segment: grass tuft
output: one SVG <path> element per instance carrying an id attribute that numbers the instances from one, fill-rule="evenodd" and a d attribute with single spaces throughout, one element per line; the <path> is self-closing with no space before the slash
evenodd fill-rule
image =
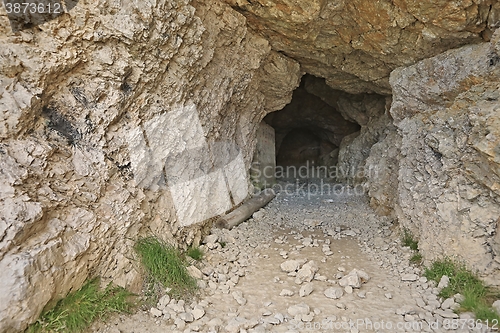
<path id="1" fill-rule="evenodd" d="M 500 315 L 490 306 L 498 296 L 492 288 L 488 287 L 474 274 L 466 268 L 464 264 L 458 263 L 449 258 L 444 258 L 433 263 L 425 272 L 425 276 L 429 279 L 439 282 L 443 275 L 447 275 L 450 280 L 449 285 L 440 292 L 440 296 L 444 298 L 448 298 L 458 293 L 464 296 L 464 300 L 460 304 L 460 312 L 469 311 L 475 313 L 476 319 L 487 320 L 500 320 Z"/>
<path id="2" fill-rule="evenodd" d="M 223 249 L 224 248 L 227 246 L 227 243 L 223 241 L 220 241 L 219 243 Z"/>
<path id="3" fill-rule="evenodd" d="M 415 240 L 414 236 L 409 229 L 405 228 L 404 231 L 402 239 L 402 245 L 409 248 L 414 251 L 418 251 L 418 242 L 419 241 Z"/>
<path id="4" fill-rule="evenodd" d="M 132 306 L 130 299 L 131 293 L 123 288 L 109 284 L 103 291 L 99 290 L 99 279 L 94 279 L 86 283 L 80 290 L 69 294 L 58 302 L 52 309 L 43 313 L 36 323 L 32 324 L 27 331 L 28 333 L 49 332 L 80 332 L 87 328 L 97 319 L 103 319 L 109 314 L 115 312 L 129 312 Z"/>
<path id="5" fill-rule="evenodd" d="M 140 238 L 134 247 L 141 259 L 142 263 L 146 269 L 150 277 L 154 282 L 159 283 L 165 287 L 170 289 L 169 293 L 173 298 L 188 297 L 193 295 L 197 288 L 196 280 L 189 274 L 186 268 L 186 263 L 179 251 L 171 245 L 161 241 L 154 237 Z"/>
<path id="6" fill-rule="evenodd" d="M 410 262 L 413 264 L 421 265 L 420 264 L 422 263 L 423 257 L 419 252 L 417 252 L 410 258 Z"/>
<path id="7" fill-rule="evenodd" d="M 197 261 L 200 261 L 203 257 L 204 254 L 202 250 L 198 247 L 190 247 L 187 251 L 187 255 L 193 259 Z"/>

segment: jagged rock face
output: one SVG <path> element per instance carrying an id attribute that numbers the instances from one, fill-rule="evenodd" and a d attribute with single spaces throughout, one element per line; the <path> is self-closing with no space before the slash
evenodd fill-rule
<path id="1" fill-rule="evenodd" d="M 498 147 L 500 135 L 500 33 L 495 33 L 491 43 L 463 47 L 420 62 L 413 66 L 396 70 L 391 75 L 394 101 L 390 112 L 401 135 L 400 139 L 390 136 L 385 144 L 389 146 L 400 146 L 399 167 L 398 172 L 399 184 L 396 195 L 396 213 L 400 222 L 419 236 L 419 247 L 428 260 L 444 255 L 455 256 L 465 261 L 470 267 L 486 277 L 489 283 L 498 284 L 500 280 L 500 254 L 498 222 L 500 214 L 500 163 Z"/>
<path id="2" fill-rule="evenodd" d="M 379 171 L 374 176 L 350 177 L 357 181 L 366 181 L 373 205 L 383 214 L 394 214 L 420 237 L 422 250 L 428 259 L 443 253 L 460 255 L 487 276 L 494 276 L 500 249 L 498 234 L 498 170 L 497 137 L 498 43 L 468 47 L 394 72 L 391 83 L 395 92 L 393 108 L 388 114 L 389 73 L 398 66 L 405 66 L 453 47 L 488 40 L 500 17 L 498 1 L 387 1 L 353 0 L 209 1 L 167 0 L 137 2 L 104 0 L 97 2 L 81 1 L 70 13 L 37 27 L 13 33 L 6 16 L 0 16 L 0 281 L 0 332 L 18 332 L 35 320 L 46 304 L 81 286 L 86 277 L 99 275 L 122 286 L 137 287 L 139 274 L 132 248 L 135 239 L 144 234 L 155 234 L 185 245 L 199 240 L 204 221 L 240 203 L 248 194 L 248 174 L 258 125 L 265 115 L 285 107 L 304 72 L 326 79 L 306 78 L 304 89 L 338 111 L 346 121 L 360 124 L 360 133 L 342 133 L 338 164 L 346 169 L 363 167 Z"/>
<path id="3" fill-rule="evenodd" d="M 400 66 L 411 65 L 417 61 L 440 53 L 446 50 L 466 44 L 475 43 L 489 38 L 491 28 L 497 25 L 500 7 L 497 1 L 399 0 L 394 1 L 386 0 L 379 1 L 367 0 L 312 0 L 308 1 L 294 0 L 225 0 L 248 18 L 249 26 L 269 40 L 273 49 L 279 51 L 300 62 L 302 69 L 309 74 L 325 78 L 328 85 L 334 88 L 355 94 L 365 92 L 376 92 L 382 94 L 390 94 L 389 75 L 392 70 Z"/>
<path id="4" fill-rule="evenodd" d="M 253 153 L 255 130 L 266 113 L 282 108 L 289 100 L 301 77 L 298 63 L 273 51 L 265 39 L 247 30 L 244 17 L 225 4 L 215 1 L 196 3 L 169 0 L 153 2 L 121 2 L 82 2 L 67 15 L 29 30 L 12 33 L 6 16 L 0 17 L 0 139 L 0 332 L 20 331 L 36 319 L 48 302 L 64 296 L 69 290 L 79 288 L 86 278 L 97 275 L 121 285 L 137 289 L 139 273 L 132 248 L 135 239 L 142 234 L 154 234 L 188 244 L 200 237 L 200 226 L 190 226 L 223 212 L 248 196 L 247 170 Z"/>

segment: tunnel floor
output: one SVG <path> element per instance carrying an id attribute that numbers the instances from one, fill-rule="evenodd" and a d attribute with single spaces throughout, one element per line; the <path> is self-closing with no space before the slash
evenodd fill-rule
<path id="1" fill-rule="evenodd" d="M 421 275 L 421 270 L 409 262 L 411 251 L 401 246 L 397 229 L 388 218 L 375 216 L 365 196 L 348 193 L 346 188 L 345 192 L 333 194 L 302 192 L 287 193 L 283 191 L 267 206 L 254 214 L 252 218 L 231 230 L 214 229 L 203 246 L 205 257 L 197 266 L 201 275 L 201 295 L 198 299 L 181 302 L 171 301 L 166 306 L 165 299 L 152 308 L 145 308 L 131 315 L 118 315 L 103 323 L 97 323 L 92 327 L 91 332 L 125 333 L 184 332 L 404 332 L 443 331 L 450 319 L 458 316 L 450 309 L 442 306 L 437 296 L 438 290 Z M 290 189 L 297 189 L 296 184 L 291 184 Z"/>

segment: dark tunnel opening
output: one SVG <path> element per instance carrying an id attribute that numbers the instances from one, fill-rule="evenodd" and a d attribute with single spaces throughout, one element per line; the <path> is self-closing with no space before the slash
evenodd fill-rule
<path id="1" fill-rule="evenodd" d="M 345 93 L 335 91 L 327 86 L 323 79 L 318 78 L 305 74 L 300 85 L 294 92 L 291 102 L 281 110 L 269 114 L 264 118 L 264 122 L 272 127 L 275 133 L 275 149 L 277 170 L 292 170 L 299 167 L 316 168 L 322 168 L 326 170 L 337 165 L 340 145 L 344 137 L 360 131 L 361 126 L 352 119 L 348 119 L 339 112 L 336 101 Z M 297 172 L 276 172 L 278 178 L 297 178 Z M 318 92 L 318 85 L 323 91 Z M 326 92 L 328 96 L 323 96 Z"/>

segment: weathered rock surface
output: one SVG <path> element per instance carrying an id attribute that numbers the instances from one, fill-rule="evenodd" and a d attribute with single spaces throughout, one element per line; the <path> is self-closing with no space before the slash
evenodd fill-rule
<path id="1" fill-rule="evenodd" d="M 204 222 L 242 202 L 249 194 L 248 168 L 251 162 L 257 127 L 264 116 L 288 104 L 303 72 L 325 79 L 305 78 L 303 89 L 333 108 L 314 121 L 358 122 L 362 130 L 352 133 L 358 125 L 347 124 L 342 135 L 330 140 L 340 144 L 338 151 L 339 170 L 356 173 L 342 175 L 339 180 L 365 184 L 379 214 L 395 216 L 420 239 L 419 246 L 427 260 L 444 254 L 458 256 L 494 283 L 500 281 L 500 187 L 499 158 L 500 118 L 498 106 L 500 82 L 500 35 L 491 35 L 499 23 L 500 9 L 497 1 L 382 1 L 360 0 L 348 1 L 236 0 L 195 2 L 162 0 L 154 2 L 81 2 L 67 14 L 36 28 L 13 33 L 5 14 L 0 19 L 0 239 L 0 332 L 20 332 L 38 317 L 44 306 L 81 286 L 92 273 L 136 291 L 141 287 L 133 257 L 134 239 L 148 232 L 185 245 L 200 242 Z M 220 272 L 207 284 L 229 294 L 241 273 Z M 313 264 L 288 270 L 297 273 L 296 282 L 312 281 L 318 269 Z M 257 326 L 255 321 L 237 317 L 230 322 L 228 331 Z M 179 329 L 196 317 L 173 304 L 182 316 L 174 319 Z M 417 61 L 463 44 L 478 44 L 447 52 L 412 65 Z M 231 294 L 240 306 L 248 302 L 241 294 Z M 235 262 L 239 253 L 227 253 L 226 262 Z M 390 113 L 388 107 L 392 88 L 394 94 Z M 210 249 L 219 247 L 214 237 Z M 160 317 L 160 309 L 154 308 L 153 315 Z M 201 277 L 200 271 L 192 269 L 192 274 Z M 204 277 L 215 273 L 206 268 Z M 434 299 L 427 306 L 439 307 Z M 446 308 L 441 315 L 452 316 Z M 341 236 L 357 234 L 350 230 Z M 195 316 L 204 316 L 199 308 Z"/>
<path id="2" fill-rule="evenodd" d="M 191 4 L 187 1 L 129 2 L 116 6 L 109 3 L 81 2 L 67 14 L 34 29 L 13 33 L 5 15 L 0 18 L 0 157 L 0 332 L 20 331 L 36 319 L 47 302 L 81 286 L 90 273 L 137 291 L 140 286 L 135 265 L 131 263 L 133 240 L 144 230 L 188 243 L 201 239 L 200 228 L 186 227 L 201 222 L 238 204 L 248 195 L 248 182 L 246 174 L 255 144 L 253 136 L 260 120 L 267 113 L 281 108 L 288 103 L 301 75 L 297 62 L 273 51 L 266 40 L 247 30 L 245 18 L 225 4 L 215 1 Z"/>
<path id="3" fill-rule="evenodd" d="M 449 51 L 406 68 L 396 69 L 391 76 L 391 83 L 394 92 L 391 113 L 401 137 L 398 176 L 399 183 L 396 195 L 396 212 L 400 223 L 411 230 L 419 240 L 419 248 L 428 260 L 444 255 L 455 256 L 468 263 L 469 267 L 486 277 L 488 282 L 496 284 L 500 283 L 500 267 L 498 233 L 498 221 L 500 214 L 500 182 L 498 145 L 500 136 L 500 110 L 498 106 L 500 95 L 500 34 L 496 33 L 490 42 Z M 395 193 L 391 191 L 386 194 L 391 197 Z"/>
<path id="4" fill-rule="evenodd" d="M 419 60 L 433 56 L 452 48 L 488 39 L 498 22 L 499 6 L 491 6 L 495 1 L 419 1 L 414 0 L 380 1 L 363 0 L 347 1 L 332 1 L 258 0 L 254 1 L 238 0 L 225 0 L 246 16 L 251 27 L 269 40 L 273 48 L 300 62 L 305 72 L 324 78 L 330 87 L 352 93 L 374 92 L 388 95 L 392 91 L 389 82 L 389 74 L 395 67 L 410 65 Z"/>

